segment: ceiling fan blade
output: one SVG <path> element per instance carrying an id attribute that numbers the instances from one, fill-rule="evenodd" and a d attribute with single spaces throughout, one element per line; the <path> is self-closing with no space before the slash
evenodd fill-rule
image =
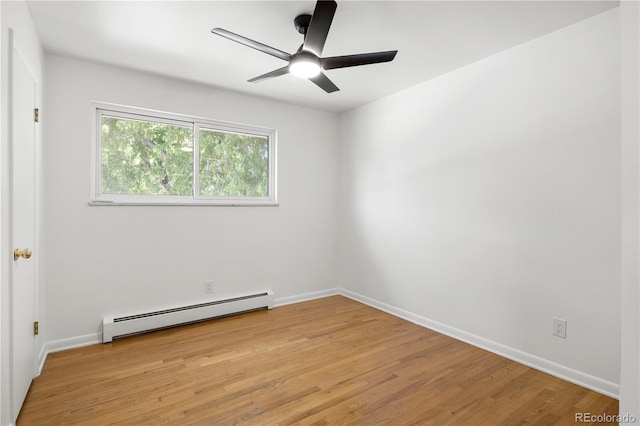
<path id="1" fill-rule="evenodd" d="M 303 46 L 303 50 L 309 51 L 319 57 L 321 54 L 331 25 L 337 6 L 336 2 L 332 0 L 328 1 L 319 0 L 316 4 L 309 26 L 306 33 Z"/>
<path id="2" fill-rule="evenodd" d="M 314 77 L 310 78 L 311 81 L 324 90 L 328 93 L 333 93 L 331 92 L 339 91 L 339 89 L 325 74 L 321 73 Z"/>
<path id="3" fill-rule="evenodd" d="M 212 33 L 226 38 L 249 47 L 276 57 L 286 61 L 290 61 L 291 55 L 285 52 L 275 48 L 269 46 L 220 28 L 215 28 L 211 30 Z"/>
<path id="4" fill-rule="evenodd" d="M 288 65 L 284 67 L 264 74 L 253 78 L 247 81 L 250 82 L 255 83 L 260 82 L 264 80 L 280 76 L 289 73 L 289 67 Z"/>
<path id="5" fill-rule="evenodd" d="M 395 57 L 398 51 L 383 51 L 385 52 L 380 52 L 360 54 L 322 58 L 320 60 L 322 68 L 326 70 L 356 66 L 372 64 L 392 61 Z"/>

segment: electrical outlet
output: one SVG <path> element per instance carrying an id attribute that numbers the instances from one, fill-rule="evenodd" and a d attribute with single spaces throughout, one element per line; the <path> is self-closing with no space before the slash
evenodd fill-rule
<path id="1" fill-rule="evenodd" d="M 208 281 L 205 281 L 204 288 L 205 294 L 210 294 L 214 292 L 214 281 Z"/>
<path id="2" fill-rule="evenodd" d="M 553 317 L 553 325 L 552 334 L 561 338 L 566 338 L 566 333 L 567 321 L 563 319 Z"/>

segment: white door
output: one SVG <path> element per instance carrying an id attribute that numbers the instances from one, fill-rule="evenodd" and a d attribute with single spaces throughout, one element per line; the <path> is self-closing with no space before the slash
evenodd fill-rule
<path id="1" fill-rule="evenodd" d="M 12 335 L 11 342 L 12 352 L 11 365 L 12 375 L 11 379 L 12 395 L 12 420 L 16 419 L 35 373 L 35 344 L 34 331 L 35 309 L 35 268 L 33 259 L 28 258 L 34 246 L 35 222 L 35 191 L 34 187 L 35 133 L 34 111 L 35 99 L 35 84 L 33 79 L 17 50 L 13 49 L 11 87 L 12 104 L 10 112 L 12 116 L 12 182 L 12 244 L 21 256 L 14 260 L 12 274 L 12 296 L 11 311 Z"/>

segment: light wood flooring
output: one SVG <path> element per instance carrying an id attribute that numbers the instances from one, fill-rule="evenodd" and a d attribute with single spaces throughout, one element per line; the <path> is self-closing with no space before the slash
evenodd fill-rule
<path id="1" fill-rule="evenodd" d="M 577 413 L 618 415 L 617 401 L 339 296 L 325 298 L 156 332 L 117 341 L 49 354 L 41 375 L 33 382 L 18 421 L 18 426 L 35 425 L 277 425 L 300 424 L 328 425 L 341 424 L 379 425 L 573 425 Z"/>

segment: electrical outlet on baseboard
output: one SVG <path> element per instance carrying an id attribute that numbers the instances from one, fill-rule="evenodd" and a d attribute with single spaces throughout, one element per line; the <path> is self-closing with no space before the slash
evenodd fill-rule
<path id="1" fill-rule="evenodd" d="M 214 281 L 210 280 L 206 280 L 204 286 L 204 290 L 205 294 L 212 294 L 214 291 Z"/>
<path id="2" fill-rule="evenodd" d="M 566 333 L 567 321 L 564 319 L 553 317 L 553 325 L 552 334 L 558 337 L 562 338 L 566 338 Z"/>

